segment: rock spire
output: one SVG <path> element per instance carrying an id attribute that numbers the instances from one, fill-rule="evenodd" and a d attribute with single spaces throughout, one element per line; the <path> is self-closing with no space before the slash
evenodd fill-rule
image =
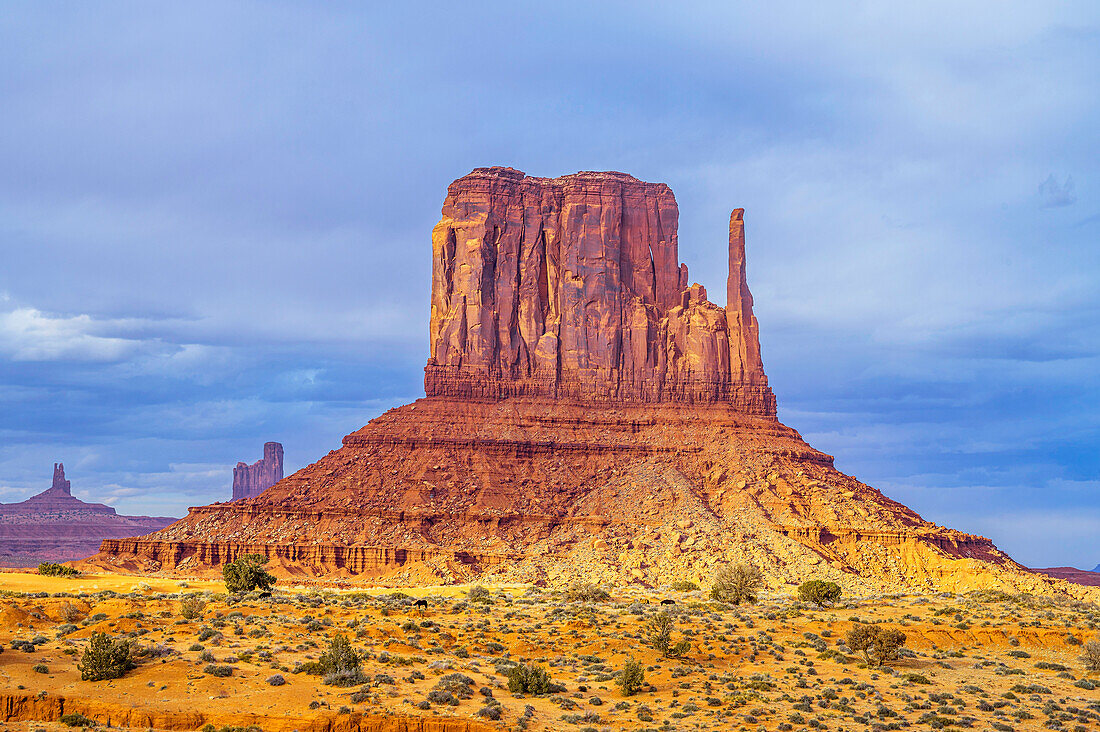
<path id="1" fill-rule="evenodd" d="M 262 459 L 250 465 L 240 461 L 234 468 L 233 479 L 232 500 L 235 501 L 256 496 L 272 486 L 284 477 L 283 468 L 283 446 L 277 442 L 265 442 L 264 447 L 264 455 Z"/>

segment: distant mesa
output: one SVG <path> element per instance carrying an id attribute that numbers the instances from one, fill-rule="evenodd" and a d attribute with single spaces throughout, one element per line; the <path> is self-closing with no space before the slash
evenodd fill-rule
<path id="1" fill-rule="evenodd" d="M 1089 595 L 1092 590 L 1028 571 L 985 538 L 938 526 L 834 467 L 833 460 L 777 420 L 776 402 L 762 364 L 758 324 L 747 282 L 743 209 L 730 214 L 725 305 L 713 303 L 678 258 L 678 208 L 670 187 L 615 172 L 584 172 L 550 179 L 494 166 L 478 169 L 450 184 L 431 238 L 432 278 L 425 398 L 382 414 L 343 439 L 342 446 L 249 499 L 194 508 L 179 522 L 146 538 L 105 541 L 92 563 L 117 570 L 211 572 L 243 553 L 264 553 L 276 573 L 362 576 L 393 584 L 487 581 L 530 582 L 559 587 L 575 581 L 662 586 L 681 579 L 708 585 L 721 565 L 746 561 L 762 571 L 772 589 L 791 588 L 810 578 L 836 581 L 852 592 L 992 589 Z M 283 473 L 265 447 L 265 461 L 241 467 L 235 499 L 268 486 Z"/>
<path id="2" fill-rule="evenodd" d="M 1095 569 L 1091 571 L 1079 569 L 1072 567 L 1058 567 L 1034 569 L 1031 571 L 1084 586 L 1100 587 L 1100 564 Z"/>
<path id="3" fill-rule="evenodd" d="M 266 442 L 264 446 L 264 457 L 251 465 L 239 461 L 234 469 L 232 495 L 232 502 L 254 497 L 259 495 L 283 478 L 283 446 L 277 442 Z"/>
<path id="4" fill-rule="evenodd" d="M 84 558 L 94 553 L 103 539 L 132 537 L 158 530 L 172 523 L 176 519 L 165 517 L 121 516 L 113 508 L 104 504 L 85 502 L 71 495 L 71 482 L 66 479 L 63 463 L 54 463 L 52 487 L 20 503 L 0 504 L 0 566 L 33 566 L 43 561 L 66 561 Z"/>

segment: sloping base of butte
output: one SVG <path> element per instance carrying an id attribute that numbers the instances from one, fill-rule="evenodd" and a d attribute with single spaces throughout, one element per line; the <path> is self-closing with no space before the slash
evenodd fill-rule
<path id="1" fill-rule="evenodd" d="M 669 189 L 620 174 L 583 173 L 556 179 L 531 178 L 509 168 L 479 169 L 452 184 L 434 240 L 432 352 L 426 371 L 426 398 L 385 413 L 343 440 L 343 446 L 250 500 L 192 508 L 186 518 L 145 538 L 107 540 L 91 563 L 118 569 L 193 573 L 214 568 L 248 551 L 267 555 L 277 574 L 339 576 L 362 575 L 391 583 L 528 582 L 557 586 L 577 581 L 658 586 L 682 579 L 708 585 L 720 563 L 746 561 L 762 569 L 772 589 L 817 578 L 837 581 L 850 590 L 966 590 L 1058 591 L 1084 596 L 1093 591 L 1030 573 L 983 538 L 937 526 L 833 467 L 833 461 L 775 418 L 775 404 L 761 366 L 752 303 L 744 277 L 744 236 L 740 210 L 731 218 L 730 271 L 726 308 L 707 302 L 704 288 L 687 285 L 687 268 L 676 264 L 676 205 Z"/>

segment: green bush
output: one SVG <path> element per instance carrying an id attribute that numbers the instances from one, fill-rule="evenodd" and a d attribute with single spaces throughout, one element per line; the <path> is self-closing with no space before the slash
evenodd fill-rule
<path id="1" fill-rule="evenodd" d="M 733 604 L 752 603 L 756 601 L 757 594 L 763 585 L 763 576 L 759 570 L 747 564 L 736 564 L 721 567 L 716 573 L 710 595 L 712 599 Z"/>
<path id="2" fill-rule="evenodd" d="M 661 612 L 650 619 L 646 625 L 645 630 L 644 642 L 659 652 L 667 658 L 679 658 L 691 650 L 691 643 L 685 639 L 673 644 L 672 639 L 672 632 L 675 625 L 671 615 L 667 612 Z"/>
<path id="3" fill-rule="evenodd" d="M 196 593 L 191 593 L 180 599 L 180 615 L 185 619 L 192 620 L 190 619 L 201 618 L 202 613 L 206 606 L 206 602 Z"/>
<path id="4" fill-rule="evenodd" d="M 632 696 L 640 690 L 645 683 L 644 672 L 642 665 L 631 657 L 626 662 L 616 681 L 625 696 Z"/>
<path id="5" fill-rule="evenodd" d="M 68 727 L 97 727 L 97 722 L 93 719 L 89 718 L 79 713 L 64 714 L 59 720 Z"/>
<path id="6" fill-rule="evenodd" d="M 798 587 L 798 596 L 801 601 L 815 604 L 821 607 L 826 607 L 835 603 L 840 599 L 842 592 L 838 584 L 821 580 L 809 580 Z"/>
<path id="7" fill-rule="evenodd" d="M 607 601 L 610 597 L 609 593 L 593 583 L 583 583 L 574 585 L 567 590 L 566 595 L 568 600 L 573 601 L 591 603 Z"/>
<path id="8" fill-rule="evenodd" d="M 508 684 L 509 691 L 514 694 L 522 693 L 539 695 L 549 693 L 554 686 L 547 671 L 543 668 L 534 664 L 521 664 L 507 670 Z"/>
<path id="9" fill-rule="evenodd" d="M 906 640 L 906 635 L 899 630 L 860 623 L 851 628 L 847 634 L 846 645 L 854 651 L 862 652 L 868 665 L 881 666 L 888 661 L 900 658 L 900 651 Z"/>
<path id="10" fill-rule="evenodd" d="M 204 668 L 204 673 L 217 677 L 228 677 L 232 675 L 234 667 L 226 665 L 207 664 Z"/>
<path id="11" fill-rule="evenodd" d="M 491 601 L 490 593 L 488 589 L 480 585 L 475 585 L 468 590 L 467 599 L 469 602 L 473 602 L 487 604 Z"/>
<path id="12" fill-rule="evenodd" d="M 249 592 L 258 589 L 268 591 L 276 582 L 276 578 L 263 568 L 267 561 L 266 557 L 260 554 L 247 554 L 234 561 L 227 563 L 223 568 L 223 576 L 227 591 L 235 593 Z"/>
<path id="13" fill-rule="evenodd" d="M 97 632 L 93 634 L 78 666 L 81 673 L 81 678 L 86 681 L 96 681 L 119 678 L 135 666 L 131 657 L 131 644 L 127 641 L 110 639 L 104 632 Z"/>
<path id="14" fill-rule="evenodd" d="M 675 582 L 671 585 L 671 589 L 675 591 L 684 592 L 694 591 L 699 589 L 699 587 L 695 582 L 683 580 Z"/>
<path id="15" fill-rule="evenodd" d="M 332 640 L 327 651 L 320 656 L 317 662 L 325 684 L 345 687 L 363 683 L 365 678 L 361 671 L 361 660 L 344 634 L 337 634 Z"/>
<path id="16" fill-rule="evenodd" d="M 39 575 L 69 577 L 76 576 L 80 573 L 75 569 L 65 565 L 48 562 L 43 562 L 38 565 L 37 571 Z"/>

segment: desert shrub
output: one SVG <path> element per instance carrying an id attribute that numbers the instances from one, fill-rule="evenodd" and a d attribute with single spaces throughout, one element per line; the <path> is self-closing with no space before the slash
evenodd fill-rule
<path id="1" fill-rule="evenodd" d="M 360 670 L 361 662 L 346 636 L 342 634 L 336 634 L 332 640 L 327 651 L 320 656 L 317 663 L 324 678 L 324 683 L 337 686 L 350 686 L 364 682 L 365 678 Z"/>
<path id="2" fill-rule="evenodd" d="M 62 564 L 47 562 L 43 562 L 38 565 L 37 572 L 40 575 L 70 577 L 80 574 L 76 569 Z"/>
<path id="3" fill-rule="evenodd" d="M 477 716 L 494 721 L 500 720 L 502 716 L 502 713 L 499 706 L 490 705 L 484 707 L 477 712 Z"/>
<path id="4" fill-rule="evenodd" d="M 274 686 L 280 686 L 285 685 L 286 682 L 284 677 L 280 674 L 276 674 L 269 677 L 266 681 L 269 685 Z"/>
<path id="5" fill-rule="evenodd" d="M 131 657 L 131 644 L 127 641 L 110 639 L 104 632 L 97 632 L 92 634 L 88 645 L 85 650 L 78 667 L 81 672 L 81 678 L 86 681 L 96 681 L 119 678 L 135 666 Z"/>
<path id="6" fill-rule="evenodd" d="M 227 591 L 235 593 L 249 592 L 258 589 L 268 591 L 276 582 L 276 578 L 263 568 L 267 561 L 266 557 L 260 554 L 247 554 L 234 561 L 227 563 L 223 568 L 223 577 Z"/>
<path id="7" fill-rule="evenodd" d="M 581 583 L 574 585 L 567 590 L 566 594 L 567 600 L 590 603 L 601 602 L 607 601 L 610 597 L 609 593 L 593 583 Z"/>
<path id="8" fill-rule="evenodd" d="M 234 667 L 226 665 L 207 664 L 204 668 L 204 673 L 217 677 L 228 677 L 232 675 Z"/>
<path id="9" fill-rule="evenodd" d="M 639 691 L 645 683 L 644 672 L 642 665 L 631 657 L 626 662 L 616 681 L 625 696 L 631 696 Z"/>
<path id="10" fill-rule="evenodd" d="M 206 602 L 196 593 L 191 593 L 180 599 L 180 615 L 185 619 L 192 620 L 190 619 L 200 618 L 206 606 Z"/>
<path id="11" fill-rule="evenodd" d="M 838 584 L 821 580 L 809 580 L 798 587 L 798 596 L 801 601 L 815 604 L 821 607 L 825 607 L 831 605 L 839 600 L 841 596 L 841 589 Z"/>
<path id="12" fill-rule="evenodd" d="M 440 678 L 432 690 L 451 694 L 458 699 L 468 699 L 474 696 L 472 688 L 475 682 L 471 677 L 461 673 L 452 673 L 444 675 Z"/>
<path id="13" fill-rule="evenodd" d="M 867 624 L 857 624 L 848 631 L 846 638 L 846 645 L 854 651 L 862 652 L 868 665 L 881 666 L 888 661 L 899 658 L 907 636 L 901 631 Z"/>
<path id="14" fill-rule="evenodd" d="M 79 713 L 71 713 L 61 716 L 60 721 L 67 726 L 72 727 L 95 727 L 99 725 L 95 720 L 87 717 Z"/>
<path id="15" fill-rule="evenodd" d="M 721 567 L 716 573 L 710 594 L 712 599 L 733 604 L 751 603 L 756 601 L 757 594 L 763 585 L 763 576 L 759 570 L 749 564 L 735 564 Z"/>
<path id="16" fill-rule="evenodd" d="M 489 590 L 481 585 L 475 585 L 469 589 L 467 596 L 467 600 L 471 602 L 487 604 L 491 599 Z"/>
<path id="17" fill-rule="evenodd" d="M 47 665 L 42 663 L 39 663 L 32 667 L 32 671 L 43 674 L 49 674 L 49 669 Z"/>
<path id="18" fill-rule="evenodd" d="M 698 590 L 699 586 L 695 582 L 683 580 L 672 583 L 671 589 L 675 591 L 685 592 Z"/>
<path id="19" fill-rule="evenodd" d="M 676 643 L 672 643 L 672 634 L 675 624 L 669 612 L 661 612 L 651 618 L 646 625 L 644 632 L 644 642 L 668 658 L 677 658 L 682 656 L 691 649 L 691 643 L 684 638 Z"/>
<path id="20" fill-rule="evenodd" d="M 1100 671 L 1100 640 L 1093 640 L 1084 644 L 1081 660 L 1087 670 L 1091 672 Z"/>
<path id="21" fill-rule="evenodd" d="M 534 664 L 520 664 L 507 670 L 508 686 L 509 691 L 514 694 L 523 693 L 528 694 L 545 694 L 550 692 L 554 686 L 547 671 L 543 668 Z"/>

